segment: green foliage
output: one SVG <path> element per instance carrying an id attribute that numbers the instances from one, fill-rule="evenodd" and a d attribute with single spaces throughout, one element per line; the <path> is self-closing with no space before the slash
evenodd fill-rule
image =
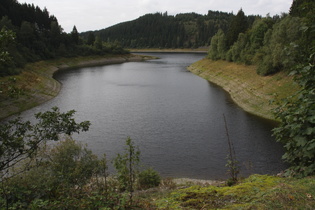
<path id="1" fill-rule="evenodd" d="M 226 39 L 226 43 L 227 47 L 229 47 L 237 40 L 240 33 L 244 33 L 247 29 L 249 25 L 246 17 L 242 9 L 240 9 L 237 14 L 237 15 L 233 17 L 229 25 L 229 28 L 227 32 Z"/>
<path id="2" fill-rule="evenodd" d="M 18 74 L 17 68 L 23 68 L 26 63 L 60 57 L 67 57 L 91 55 L 103 55 L 109 53 L 114 54 L 119 53 L 124 54 L 129 53 L 119 48 L 114 48 L 103 50 L 99 48 L 104 44 L 101 41 L 99 45 L 92 47 L 91 46 L 94 42 L 85 45 L 78 32 L 75 26 L 74 27 L 70 34 L 65 33 L 55 17 L 49 14 L 46 8 L 44 10 L 29 4 L 21 4 L 16 1 L 8 0 L 2 0 L 0 3 L 0 28 L 2 35 L 0 35 L 0 76 Z M 15 42 L 14 41 L 7 39 L 14 36 L 2 36 L 5 34 L 12 33 L 16 37 Z"/>
<path id="3" fill-rule="evenodd" d="M 77 30 L 76 26 L 74 26 L 72 31 L 71 34 L 72 42 L 77 45 L 78 43 L 79 45 L 79 34 Z"/>
<path id="4" fill-rule="evenodd" d="M 104 166 L 102 160 L 98 160 L 96 156 L 85 146 L 69 138 L 60 142 L 51 149 L 44 147 L 36 157 L 37 162 L 33 162 L 29 170 L 20 175 L 12 178 L 5 183 L 2 183 L 2 188 L 0 191 L 8 201 L 7 205 L 14 209 L 80 209 L 85 208 L 92 209 L 104 207 L 112 208 L 115 206 L 119 206 L 124 198 L 122 195 L 115 193 L 114 188 L 105 190 L 98 182 L 97 175 L 103 175 L 101 171 Z M 0 199 L 0 204 L 3 208 L 4 201 Z M 123 208 L 126 205 L 122 204 Z"/>
<path id="5" fill-rule="evenodd" d="M 124 192 L 116 191 L 119 186 L 113 176 L 108 179 L 108 169 L 106 156 L 99 160 L 86 146 L 75 141 L 70 138 L 66 138 L 55 145 L 42 145 L 36 156 L 32 156 L 30 160 L 26 160 L 19 163 L 19 166 L 23 168 L 27 167 L 29 169 L 20 174 L 17 174 L 13 177 L 2 180 L 0 187 L 0 208 L 15 209 L 97 209 L 101 208 L 106 209 L 125 209 L 139 204 L 132 202 L 132 191 L 129 195 Z M 129 163 L 131 157 L 134 162 L 138 157 L 128 154 L 127 167 L 130 173 L 135 174 L 135 168 L 129 169 L 135 165 Z M 130 138 L 126 142 L 129 151 L 137 153 Z M 150 172 L 151 184 L 153 183 L 152 178 L 152 174 L 156 175 L 157 173 Z M 128 180 L 127 187 L 132 183 Z M 131 177 L 129 172 L 126 176 Z M 135 182 L 134 178 L 131 182 Z M 128 191 L 133 189 L 128 188 Z"/>
<path id="6" fill-rule="evenodd" d="M 285 161 L 286 161 L 292 165 L 287 171 L 287 175 L 304 176 L 315 174 L 315 80 L 314 53 L 310 59 L 310 63 L 304 66 L 300 66 L 293 74 L 297 74 L 297 80 L 301 88 L 301 89 L 297 94 L 286 99 L 284 99 L 284 103 L 275 110 L 276 117 L 281 120 L 281 125 L 273 130 L 275 136 L 278 141 L 283 143 L 286 151 L 283 157 Z"/>
<path id="7" fill-rule="evenodd" d="M 16 36 L 14 32 L 10 30 L 8 30 L 4 27 L 3 27 L 0 32 L 0 76 L 3 76 L 13 74 L 14 72 L 11 67 L 13 66 L 13 62 L 12 55 L 10 55 L 9 49 L 11 45 L 15 42 L 15 38 Z"/>
<path id="8" fill-rule="evenodd" d="M 250 206 L 254 209 L 264 209 L 257 200 L 263 197 L 268 191 L 278 187 L 280 178 L 271 176 L 261 175 L 253 175 L 230 188 L 230 186 L 208 186 L 204 187 L 198 186 L 193 186 L 188 188 L 176 190 L 169 195 L 165 198 L 157 200 L 155 203 L 158 208 L 165 209 L 234 209 L 251 209 Z"/>
<path id="9" fill-rule="evenodd" d="M 230 187 L 224 186 L 205 186 L 207 187 L 194 186 L 184 189 L 175 190 L 171 193 L 161 198 L 156 199 L 154 202 L 156 209 L 315 209 L 315 202 L 314 198 L 315 194 L 315 181 L 314 177 L 310 177 L 301 179 L 292 179 L 263 175 L 251 175 L 251 176 L 241 181 L 236 185 Z"/>
<path id="10" fill-rule="evenodd" d="M 139 205 L 132 196 L 139 179 L 143 187 L 157 186 L 160 181 L 159 175 L 152 169 L 144 171 L 138 179 L 138 172 L 140 157 L 140 152 L 135 146 L 130 137 L 126 139 L 125 153 L 117 155 L 113 162 L 118 173 L 117 177 L 113 176 L 109 177 L 108 168 L 108 161 L 105 154 L 102 159 L 98 159 L 87 146 L 73 140 L 70 136 L 73 132 L 87 131 L 90 125 L 88 121 L 76 123 L 73 118 L 74 110 L 62 113 L 55 107 L 50 111 L 34 114 L 38 122 L 34 124 L 28 121 L 24 122 L 19 118 L 0 125 L 0 165 L 1 169 L 0 192 L 0 209 L 7 209 L 120 209 L 131 209 Z M 49 140 L 56 141 L 60 139 L 64 140 L 55 143 L 45 144 Z"/>
<path id="11" fill-rule="evenodd" d="M 232 18 L 224 38 L 226 41 L 225 50 L 220 52 L 218 49 L 219 33 L 214 36 L 212 40 L 208 55 L 211 59 L 215 60 L 220 59 L 247 64 L 253 64 L 257 65 L 257 73 L 260 75 L 267 75 L 282 71 L 290 72 L 307 57 L 312 53 L 311 49 L 315 42 L 314 23 L 315 19 L 314 2 L 307 0 L 297 0 L 293 2 L 290 12 L 290 15 L 282 14 L 281 17 L 277 16 L 272 17 L 268 16 L 263 18 L 257 16 L 253 21 L 250 17 L 246 17 L 241 9 L 237 15 Z"/>
<path id="12" fill-rule="evenodd" d="M 237 40 L 231 47 L 228 53 L 230 57 L 228 60 L 235 62 L 242 62 L 244 59 L 243 52 L 246 48 L 246 46 L 248 42 L 248 36 L 246 34 L 240 33 Z"/>
<path id="13" fill-rule="evenodd" d="M 248 64 L 257 64 L 257 73 L 261 75 L 268 75 L 285 69 L 288 72 L 303 59 L 306 54 L 306 48 L 303 43 L 302 30 L 301 30 L 305 25 L 302 19 L 297 17 L 283 16 L 282 19 L 274 24 L 275 21 L 269 17 L 263 18 L 257 18 L 252 27 L 252 28 L 244 33 L 239 33 L 237 39 L 227 52 L 226 55 L 226 60 Z"/>
<path id="14" fill-rule="evenodd" d="M 140 152 L 135 146 L 130 137 L 129 136 L 126 140 L 126 144 L 125 153 L 121 155 L 122 154 L 117 154 L 117 156 L 113 161 L 115 169 L 116 169 L 117 173 L 117 178 L 119 183 L 119 187 L 121 191 L 126 191 L 126 189 L 129 193 L 129 205 L 132 205 L 133 199 L 133 193 L 135 186 L 136 177 L 137 177 L 140 158 Z"/>
<path id="15" fill-rule="evenodd" d="M 62 114 L 56 106 L 50 111 L 36 114 L 37 123 L 33 124 L 29 121 L 24 122 L 19 118 L 7 122 L 0 125 L 0 156 L 1 192 L 4 199 L 2 204 L 8 207 L 11 203 L 13 209 L 17 208 L 19 209 L 24 208 L 29 205 L 31 201 L 41 198 L 47 198 L 52 195 L 56 195 L 56 190 L 64 189 L 65 186 L 83 186 L 91 176 L 93 165 L 99 164 L 96 157 L 87 150 L 76 144 L 72 141 L 68 140 L 61 144 L 52 151 L 49 158 L 47 153 L 43 153 L 41 149 L 45 148 L 45 143 L 50 140 L 58 141 L 61 134 L 71 135 L 73 132 L 87 131 L 90 124 L 88 121 L 77 123 L 73 118 L 74 110 Z M 38 199 L 39 205 L 45 204 Z"/>
<path id="16" fill-rule="evenodd" d="M 224 33 L 223 30 L 220 30 L 212 37 L 210 46 L 208 54 L 209 58 L 213 60 L 224 59 L 225 59 L 226 47 L 226 38 Z"/>
<path id="17" fill-rule="evenodd" d="M 95 40 L 94 45 L 96 48 L 96 49 L 101 50 L 102 50 L 102 42 L 100 37 L 98 35 Z"/>
<path id="18" fill-rule="evenodd" d="M 21 161 L 27 158 L 34 157 L 42 143 L 51 140 L 55 141 L 59 140 L 59 134 L 65 134 L 70 135 L 76 132 L 85 131 L 89 130 L 90 122 L 87 121 L 79 123 L 75 122 L 73 115 L 76 111 L 72 110 L 63 114 L 56 106 L 50 111 L 36 114 L 35 116 L 38 121 L 35 125 L 28 121 L 24 122 L 19 118 L 16 119 L 0 125 L 0 171 L 2 176 L 10 176 L 9 169 Z"/>
<path id="19" fill-rule="evenodd" d="M 7 51 L 5 51 L 8 46 L 9 46 L 11 42 L 13 42 L 15 38 L 15 34 L 14 32 L 10 30 L 6 30 L 5 28 L 2 28 L 0 32 L 0 51 L 1 49 L 0 60 L 1 64 L 3 64 L 10 61 L 11 57 L 10 59 L 9 55 Z"/>
<path id="20" fill-rule="evenodd" d="M 87 38 L 87 42 L 86 40 L 87 45 L 93 45 L 93 44 L 95 41 L 95 36 L 93 32 L 89 32 Z"/>
<path id="21" fill-rule="evenodd" d="M 98 167 L 99 162 L 96 156 L 89 150 L 84 145 L 80 144 L 69 138 L 58 143 L 49 153 L 50 168 L 52 175 L 56 181 L 56 185 L 67 185 L 72 187 L 77 186 L 81 188 L 88 182 L 94 173 L 96 173 L 95 169 Z"/>
<path id="22" fill-rule="evenodd" d="M 294 0 L 291 6 L 290 11 L 290 15 L 300 17 L 306 17 L 315 19 L 314 18 L 314 14 L 315 2 L 312 0 Z"/>
<path id="23" fill-rule="evenodd" d="M 276 72 L 280 70 L 285 70 L 289 73 L 295 65 L 297 65 L 300 60 L 300 56 L 303 55 L 305 56 L 305 53 L 303 53 L 303 46 L 300 45 L 300 40 L 302 36 L 302 31 L 301 29 L 304 25 L 301 19 L 296 17 L 287 16 L 279 22 L 274 25 L 271 36 L 267 36 L 265 41 L 265 45 L 263 49 L 264 54 L 272 56 L 270 60 L 266 59 L 259 65 L 265 65 L 264 61 L 265 62 L 271 63 L 271 67 L 267 73 L 272 73 Z M 260 67 L 258 66 L 258 72 Z"/>
<path id="24" fill-rule="evenodd" d="M 118 24 L 108 28 L 93 32 L 89 32 L 81 33 L 81 37 L 90 45 L 94 42 L 93 37 L 100 36 L 101 40 L 105 42 L 110 42 L 119 41 L 123 47 L 130 48 L 187 48 L 204 46 L 208 46 L 210 38 L 220 29 L 226 32 L 229 20 L 233 14 L 216 11 L 209 11 L 207 15 L 203 15 L 192 13 L 178 14 L 174 16 L 160 13 L 151 14 L 147 14 L 135 20 L 130 21 Z"/>
<path id="25" fill-rule="evenodd" d="M 144 170 L 139 173 L 139 187 L 142 189 L 146 189 L 159 186 L 160 182 L 161 182 L 161 178 L 157 172 L 151 168 Z"/>

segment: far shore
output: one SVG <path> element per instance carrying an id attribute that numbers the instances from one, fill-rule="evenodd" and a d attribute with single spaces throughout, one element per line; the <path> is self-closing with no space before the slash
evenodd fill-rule
<path id="1" fill-rule="evenodd" d="M 198 48 L 184 48 L 180 49 L 176 48 L 173 49 L 169 48 L 158 48 L 140 49 L 130 49 L 128 50 L 132 53 L 207 53 L 208 51 L 208 47 L 202 47 Z"/>
<path id="2" fill-rule="evenodd" d="M 32 108 L 50 100 L 58 95 L 62 85 L 52 77 L 57 71 L 72 68 L 76 68 L 92 66 L 98 66 L 128 62 L 138 62 L 151 59 L 155 59 L 154 57 L 141 55 L 127 54 L 125 55 L 97 56 L 85 57 L 65 58 L 43 61 L 27 64 L 19 75 L 0 78 L 0 82 L 6 83 L 9 78 L 15 78 L 14 86 L 22 91 L 22 94 L 15 98 L 0 95 L 0 120 L 4 119 L 10 116 Z"/>

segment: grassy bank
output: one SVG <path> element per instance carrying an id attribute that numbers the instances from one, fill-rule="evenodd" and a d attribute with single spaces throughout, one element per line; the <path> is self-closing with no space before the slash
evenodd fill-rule
<path id="1" fill-rule="evenodd" d="M 65 58 L 53 60 L 36 62 L 36 63 L 27 64 L 20 75 L 0 78 L 0 120 L 36 106 L 53 98 L 59 93 L 61 86 L 59 82 L 53 79 L 53 74 L 57 71 L 63 69 L 81 67 L 102 65 L 120 63 L 132 61 L 140 61 L 152 58 L 151 57 L 136 55 L 111 55 L 107 56 L 80 57 L 72 58 Z"/>
<path id="2" fill-rule="evenodd" d="M 285 97 L 293 94 L 299 87 L 293 82 L 293 78 L 288 76 L 282 72 L 269 76 L 260 76 L 256 74 L 256 67 L 237 64 L 225 61 L 213 61 L 205 58 L 189 66 L 188 69 L 195 74 L 200 76 L 207 80 L 220 86 L 229 93 L 232 99 L 243 109 L 248 112 L 265 118 L 275 120 L 271 110 L 276 107 L 275 103 L 270 104 L 270 101 L 278 101 Z"/>
<path id="3" fill-rule="evenodd" d="M 164 185 L 164 191 L 162 186 L 156 190 L 152 190 L 139 195 L 140 201 L 141 199 L 144 207 L 145 205 L 149 209 L 315 209 L 315 181 L 314 177 L 309 177 L 301 179 L 289 178 L 282 178 L 274 176 L 260 175 L 253 175 L 241 181 L 236 185 L 230 187 L 223 184 L 218 186 L 204 184 L 186 183 L 182 183 L 181 185 L 169 184 L 166 186 L 170 186 L 174 189 L 167 189 Z"/>

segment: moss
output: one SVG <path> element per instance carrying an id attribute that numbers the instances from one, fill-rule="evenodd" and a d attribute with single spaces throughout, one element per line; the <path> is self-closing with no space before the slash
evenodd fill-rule
<path id="1" fill-rule="evenodd" d="M 252 199 L 252 198 L 256 196 L 260 196 L 260 192 L 273 187 L 276 186 L 280 178 L 271 176 L 263 175 L 252 175 L 241 183 L 235 186 L 231 187 L 225 187 L 221 189 L 221 190 L 225 196 L 231 196 L 236 198 L 240 200 L 245 200 L 248 198 Z"/>
<path id="2" fill-rule="evenodd" d="M 174 190 L 174 191 L 163 198 L 156 199 L 153 203 L 156 209 L 315 209 L 315 177 L 309 177 L 301 179 L 289 178 L 283 178 L 266 175 L 251 175 L 251 176 L 241 181 L 236 185 L 230 187 L 226 186 L 209 186 L 205 187 L 199 186 L 193 186 L 183 189 Z"/>

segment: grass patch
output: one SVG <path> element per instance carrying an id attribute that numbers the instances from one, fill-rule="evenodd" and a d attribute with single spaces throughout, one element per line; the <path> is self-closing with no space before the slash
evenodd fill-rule
<path id="1" fill-rule="evenodd" d="M 315 209 L 315 181 L 314 177 L 310 177 L 302 179 L 283 178 L 265 175 L 253 175 L 248 178 L 243 180 L 236 185 L 231 187 L 225 186 L 207 186 L 209 187 L 194 186 L 183 189 L 175 190 L 167 196 L 158 199 L 153 203 L 157 209 Z"/>

